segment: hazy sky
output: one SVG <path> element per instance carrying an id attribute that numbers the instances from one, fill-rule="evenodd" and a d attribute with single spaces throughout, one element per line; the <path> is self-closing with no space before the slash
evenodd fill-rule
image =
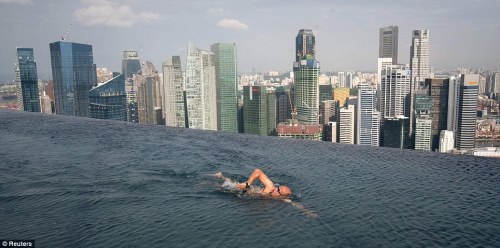
<path id="1" fill-rule="evenodd" d="M 239 72 L 276 70 L 281 71 L 290 71 L 295 54 L 294 41 L 299 29 L 306 28 L 316 30 L 317 58 L 321 61 L 322 71 L 354 70 L 375 71 L 377 66 L 379 28 L 394 25 L 399 26 L 399 63 L 409 63 L 409 51 L 412 29 L 430 29 L 431 63 L 433 68 L 480 67 L 491 69 L 500 69 L 500 0 L 336 0 L 315 1 L 311 0 L 174 0 L 0 0 L 0 79 L 14 79 L 13 65 L 16 60 L 15 47 L 29 47 L 34 48 L 40 78 L 51 78 L 49 43 L 60 40 L 68 27 L 72 23 L 69 41 L 93 45 L 94 59 L 97 67 L 105 67 L 120 72 L 122 51 L 129 49 L 137 50 L 144 59 L 152 61 L 157 69 L 161 69 L 161 62 L 170 55 L 180 55 L 184 68 L 188 42 L 193 42 L 197 47 L 208 50 L 211 44 L 219 42 L 235 42 L 238 47 Z"/>

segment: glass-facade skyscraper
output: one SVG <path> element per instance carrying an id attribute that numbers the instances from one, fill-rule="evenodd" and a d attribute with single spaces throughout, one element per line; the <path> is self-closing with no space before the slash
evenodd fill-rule
<path id="1" fill-rule="evenodd" d="M 420 84 L 424 82 L 425 79 L 430 77 L 430 65 L 429 61 L 430 55 L 429 34 L 429 30 L 413 30 L 412 35 L 412 41 L 410 49 L 410 60 L 411 82 L 411 96 L 409 113 L 410 121 L 410 135 L 413 134 L 414 118 L 414 101 L 415 91 L 419 89 Z"/>
<path id="2" fill-rule="evenodd" d="M 124 74 L 125 78 L 125 79 L 130 78 L 131 78 L 133 74 L 142 74 L 141 71 L 141 66 L 139 58 L 137 51 L 131 50 L 127 50 L 123 52 L 122 67 L 122 74 Z"/>
<path id="3" fill-rule="evenodd" d="M 216 43 L 211 46 L 211 50 L 214 54 L 215 64 L 216 88 L 217 110 L 217 130 L 221 131 L 234 132 L 238 132 L 237 113 L 237 87 L 238 83 L 237 66 L 237 47 L 235 43 Z"/>
<path id="4" fill-rule="evenodd" d="M 475 147 L 475 133 L 476 127 L 477 105 L 477 98 L 479 87 L 479 74 L 462 74 L 460 81 L 459 95 L 458 104 L 456 138 L 455 140 L 457 149 L 471 149 Z"/>
<path id="5" fill-rule="evenodd" d="M 311 29 L 301 29 L 298 34 L 296 38 L 296 61 L 304 60 L 310 60 L 315 58 L 315 37 Z"/>
<path id="6" fill-rule="evenodd" d="M 17 62 L 15 70 L 16 72 L 16 80 L 18 103 L 19 110 L 23 111 L 36 112 L 41 112 L 40 107 L 40 102 L 38 84 L 36 61 L 35 61 L 33 49 L 31 48 L 17 48 Z"/>
<path id="7" fill-rule="evenodd" d="M 243 86 L 244 110 L 243 109 L 244 128 L 244 133 L 260 135 L 262 136 L 273 135 L 276 128 L 276 97 L 274 93 L 268 92 L 265 86 Z"/>
<path id="8" fill-rule="evenodd" d="M 94 88 L 89 91 L 89 106 L 90 116 L 88 117 L 99 119 L 109 119 L 123 121 L 127 121 L 127 106 L 125 86 L 125 79 L 123 73 L 118 75 L 114 75 L 114 77 L 106 82 Z"/>
<path id="9" fill-rule="evenodd" d="M 52 75 L 54 83 L 55 111 L 56 114 L 74 116 L 89 117 L 89 90 L 97 85 L 96 67 L 93 61 L 93 53 L 91 45 L 62 41 L 50 43 L 50 48 L 52 71 Z"/>

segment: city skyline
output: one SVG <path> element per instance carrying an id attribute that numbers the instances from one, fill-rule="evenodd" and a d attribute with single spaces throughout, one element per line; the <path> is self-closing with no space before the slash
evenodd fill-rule
<path id="1" fill-rule="evenodd" d="M 1 37 L 0 41 L 3 47 L 0 51 L 0 81 L 14 79 L 15 47 L 33 47 L 36 55 L 40 79 L 51 79 L 48 43 L 59 41 L 71 23 L 68 41 L 93 45 L 96 67 L 106 67 L 113 71 L 120 71 L 122 51 L 131 49 L 138 51 L 140 57 L 150 61 L 158 68 L 168 56 L 178 55 L 185 60 L 187 53 L 187 43 L 192 42 L 206 48 L 212 43 L 225 42 L 238 44 L 239 72 L 276 70 L 281 71 L 290 71 L 294 60 L 294 46 L 293 39 L 298 29 L 308 28 L 314 31 L 319 42 L 317 59 L 322 62 L 323 72 L 349 70 L 377 71 L 378 35 L 380 27 L 399 26 L 399 63 L 408 64 L 412 30 L 427 29 L 432 32 L 430 65 L 434 68 L 481 67 L 488 69 L 499 69 L 500 63 L 494 59 L 500 56 L 500 50 L 496 46 L 500 41 L 500 18 L 494 10 L 500 8 L 500 3 L 492 0 L 459 2 L 451 1 L 432 2 L 412 1 L 401 3 L 385 1 L 381 2 L 343 1 L 332 3 L 325 1 L 302 2 L 296 1 L 219 1 L 215 2 L 193 1 L 184 2 L 154 1 L 127 1 L 87 0 L 62 4 L 51 1 L 27 0 L 0 0 L 0 18 L 5 25 L 0 26 Z M 306 5 L 316 13 L 305 16 L 301 14 Z M 475 17 L 465 13 L 479 13 Z M 29 16 L 28 20 L 16 17 Z"/>

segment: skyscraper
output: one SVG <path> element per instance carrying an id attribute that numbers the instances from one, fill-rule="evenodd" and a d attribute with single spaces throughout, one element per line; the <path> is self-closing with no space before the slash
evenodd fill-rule
<path id="1" fill-rule="evenodd" d="M 184 94 L 184 83 L 182 71 L 181 66 L 181 61 L 180 56 L 173 56 L 167 59 L 163 64 L 163 83 L 164 91 L 163 108 L 165 119 L 165 124 L 168 126 L 181 127 L 185 127 L 185 111 L 184 107 L 185 103 Z"/>
<path id="2" fill-rule="evenodd" d="M 216 43 L 211 46 L 211 50 L 214 54 L 215 58 L 216 91 L 217 101 L 217 130 L 221 131 L 234 132 L 238 132 L 237 113 L 237 86 L 238 82 L 237 67 L 237 48 L 235 43 Z"/>
<path id="3" fill-rule="evenodd" d="M 355 140 L 355 106 L 353 105 L 348 105 L 347 107 L 340 109 L 339 114 L 339 134 L 338 132 L 339 139 L 339 143 L 348 144 L 354 144 Z"/>
<path id="4" fill-rule="evenodd" d="M 315 58 L 315 37 L 311 29 L 301 29 L 298 34 L 296 38 L 296 60 L 294 61 L 298 62 L 302 60 L 310 60 Z"/>
<path id="5" fill-rule="evenodd" d="M 415 150 L 420 150 L 431 151 L 432 145 L 432 111 L 432 101 L 431 96 L 428 95 L 428 90 L 422 90 L 415 94 L 415 104 L 414 102 L 415 110 Z"/>
<path id="6" fill-rule="evenodd" d="M 377 103 L 376 94 L 376 88 L 365 83 L 359 84 L 358 97 L 358 112 L 357 116 L 358 120 L 358 127 L 357 144 L 362 145 L 379 146 L 380 122 L 380 112 L 376 108 L 376 101 Z"/>
<path id="7" fill-rule="evenodd" d="M 37 112 L 41 112 L 40 105 L 39 91 L 38 87 L 37 68 L 33 50 L 32 48 L 17 48 L 17 62 L 15 70 L 16 74 L 16 79 L 18 106 L 21 111 Z"/>
<path id="8" fill-rule="evenodd" d="M 93 54 L 91 45 L 62 41 L 50 43 L 51 62 L 52 68 L 52 75 L 54 82 L 55 110 L 55 114 L 74 116 L 89 117 L 89 90 L 97 84 L 96 66 L 93 62 Z"/>
<path id="9" fill-rule="evenodd" d="M 384 129 L 387 131 L 382 132 L 381 139 L 382 139 L 382 143 L 384 147 L 390 147 L 395 148 L 404 149 L 408 148 L 409 144 L 408 135 L 408 117 L 400 116 L 394 117 L 388 117 L 384 119 Z"/>
<path id="10" fill-rule="evenodd" d="M 430 94 L 432 101 L 432 111 L 431 109 L 432 117 L 432 150 L 434 151 L 438 149 L 439 141 L 440 134 L 442 130 L 447 130 L 448 101 L 449 89 L 449 79 L 426 79 L 425 83 L 430 89 Z"/>
<path id="11" fill-rule="evenodd" d="M 442 130 L 440 134 L 439 143 L 439 152 L 442 153 L 447 153 L 454 149 L 454 142 L 455 144 L 453 132 L 454 131 Z"/>
<path id="12" fill-rule="evenodd" d="M 268 93 L 265 86 L 244 86 L 243 90 L 244 108 L 243 112 L 244 126 L 244 133 L 254 134 L 263 136 L 272 135 L 276 129 L 275 104 L 276 100 L 274 93 Z"/>
<path id="13" fill-rule="evenodd" d="M 414 115 L 414 99 L 415 91 L 418 89 L 420 85 L 425 79 L 430 77 L 430 68 L 429 59 L 430 55 L 429 36 L 429 30 L 414 30 L 412 33 L 412 41 L 410 49 L 410 60 L 411 82 L 411 94 L 409 114 L 410 120 L 410 136 L 413 132 Z"/>
<path id="14" fill-rule="evenodd" d="M 304 45 L 301 57 L 297 56 L 297 61 L 293 63 L 294 76 L 295 98 L 294 106 L 297 108 L 297 120 L 305 124 L 318 124 L 319 111 L 319 85 L 318 80 L 320 69 L 319 61 L 315 60 L 314 53 L 314 36 L 311 32 L 305 36 L 304 34 L 304 30 L 300 30 L 297 39 L 297 45 L 299 48 L 299 40 L 307 40 L 307 46 Z M 312 40 L 312 43 L 308 42 Z"/>
<path id="15" fill-rule="evenodd" d="M 139 58 L 137 51 L 133 50 L 125 50 L 127 51 L 123 51 L 122 68 L 122 74 L 124 75 L 125 79 L 131 78 L 133 74 L 141 74 L 141 66 Z"/>
<path id="16" fill-rule="evenodd" d="M 192 43 L 189 43 L 187 59 L 185 89 L 186 93 L 186 107 L 188 126 L 189 128 L 209 130 L 217 130 L 217 113 L 216 90 L 214 58 L 214 53 L 196 48 Z"/>
<path id="17" fill-rule="evenodd" d="M 277 123 L 283 123 L 290 119 L 291 119 L 292 105 L 291 107 L 292 101 L 292 92 L 290 92 L 290 89 L 286 89 L 285 87 L 281 86 L 276 88 L 275 92 L 277 101 L 276 107 Z"/>
<path id="18" fill-rule="evenodd" d="M 390 26 L 388 27 L 380 28 L 379 41 L 379 58 L 391 58 L 393 64 L 397 64 L 398 54 L 398 26 Z"/>
<path id="19" fill-rule="evenodd" d="M 393 117 L 400 116 L 405 116 L 409 108 L 410 80 L 410 72 L 407 66 L 403 65 L 392 65 L 386 67 L 382 72 L 381 82 L 380 89 L 380 102 L 381 104 L 380 111 L 383 118 Z"/>
<path id="20" fill-rule="evenodd" d="M 479 74 L 462 74 L 461 77 L 459 94 L 458 107 L 458 117 L 457 121 L 456 142 L 456 148 L 461 149 L 473 149 L 475 146 L 475 140 L 477 101 L 479 77 Z"/>
<path id="21" fill-rule="evenodd" d="M 123 121 L 127 120 L 125 81 L 124 74 L 114 74 L 112 79 L 94 88 L 89 91 L 89 110 L 91 118 L 104 119 L 109 119 Z"/>

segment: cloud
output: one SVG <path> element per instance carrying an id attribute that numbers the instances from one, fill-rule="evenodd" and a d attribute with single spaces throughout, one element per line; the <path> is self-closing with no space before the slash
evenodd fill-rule
<path id="1" fill-rule="evenodd" d="M 224 13 L 224 9 L 222 8 L 211 8 L 207 10 L 206 13 L 216 15 L 222 14 Z"/>
<path id="2" fill-rule="evenodd" d="M 245 30 L 249 27 L 246 24 L 239 21 L 235 19 L 221 19 L 217 24 L 218 27 L 232 29 Z"/>
<path id="3" fill-rule="evenodd" d="M 113 27 L 131 27 L 137 24 L 137 22 L 143 21 L 148 22 L 154 20 L 158 20 L 161 18 L 158 14 L 151 12 L 144 12 L 136 13 L 127 5 L 119 5 L 107 0 L 83 0 L 82 2 L 90 5 L 84 8 L 78 9 L 74 12 L 77 20 L 88 26 L 101 25 Z"/>
<path id="4" fill-rule="evenodd" d="M 20 4 L 33 4 L 32 0 L 0 0 L 0 3 L 4 3 L 11 4 L 9 3 Z"/>

